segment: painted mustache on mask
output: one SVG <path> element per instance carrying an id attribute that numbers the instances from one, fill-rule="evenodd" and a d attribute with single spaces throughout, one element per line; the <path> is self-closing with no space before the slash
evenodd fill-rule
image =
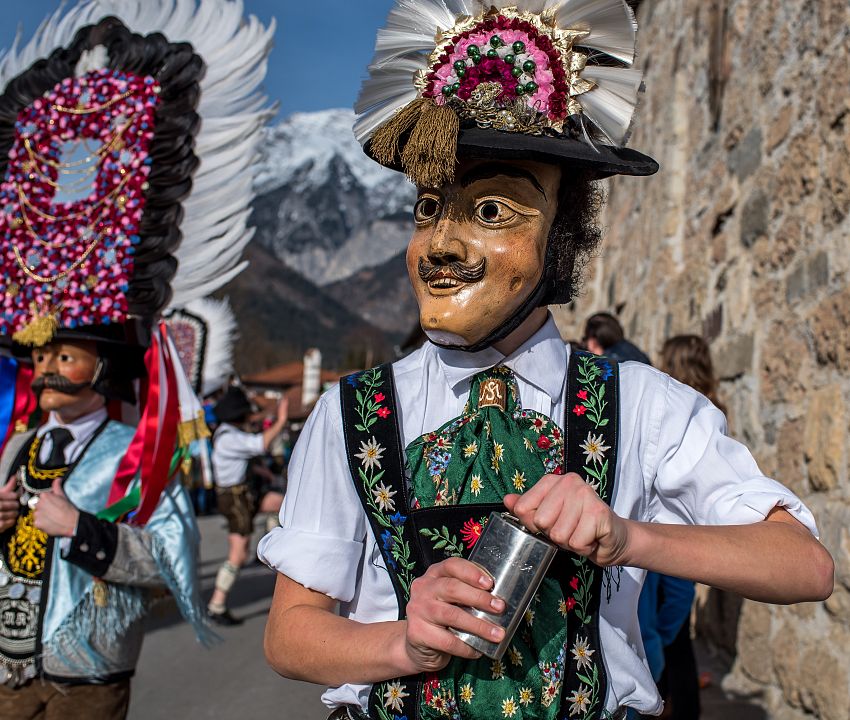
<path id="1" fill-rule="evenodd" d="M 86 382 L 74 383 L 67 378 L 58 374 L 45 374 L 35 379 L 32 383 L 32 389 L 38 396 L 43 390 L 49 389 L 69 395 L 77 395 L 85 389 L 91 386 L 91 382 Z"/>
<path id="2" fill-rule="evenodd" d="M 434 279 L 437 275 L 441 273 L 445 276 L 452 277 L 460 281 L 467 283 L 474 283 L 480 281 L 484 276 L 486 272 L 486 258 L 482 258 L 479 262 L 473 265 L 466 265 L 460 262 L 453 262 L 443 265 L 435 265 L 425 259 L 420 257 L 418 263 L 418 274 L 422 281 L 427 283 Z"/>

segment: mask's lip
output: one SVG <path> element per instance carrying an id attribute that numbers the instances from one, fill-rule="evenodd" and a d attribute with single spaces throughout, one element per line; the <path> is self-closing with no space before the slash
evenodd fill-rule
<path id="1" fill-rule="evenodd" d="M 430 294 L 439 297 L 458 294 L 464 288 L 473 284 L 459 280 L 454 275 L 450 275 L 443 277 L 436 277 L 426 283 Z"/>

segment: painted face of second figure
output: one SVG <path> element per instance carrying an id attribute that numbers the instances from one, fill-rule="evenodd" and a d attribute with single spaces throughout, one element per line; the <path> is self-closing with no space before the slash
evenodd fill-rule
<path id="1" fill-rule="evenodd" d="M 504 324 L 532 293 L 542 276 L 548 235 L 556 213 L 561 171 L 559 167 L 528 161 L 488 161 L 462 161 L 452 184 L 438 189 L 420 188 L 414 211 L 416 227 L 407 251 L 407 266 L 419 305 L 421 326 L 431 339 L 442 344 L 470 346 L 484 339 Z"/>
<path id="2" fill-rule="evenodd" d="M 33 389 L 37 394 L 41 409 L 48 412 L 53 411 L 57 412 L 63 421 L 67 422 L 95 410 L 104 403 L 104 398 L 93 390 L 91 386 L 96 372 L 98 359 L 96 343 L 91 341 L 55 341 L 32 351 L 32 357 L 34 366 Z"/>

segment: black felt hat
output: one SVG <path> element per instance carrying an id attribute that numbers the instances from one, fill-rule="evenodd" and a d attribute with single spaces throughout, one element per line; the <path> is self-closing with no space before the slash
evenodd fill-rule
<path id="1" fill-rule="evenodd" d="M 438 187 L 452 181 L 458 158 L 527 159 L 573 167 L 596 179 L 617 175 L 652 175 L 659 165 L 643 153 L 625 149 L 643 84 L 641 70 L 634 66 L 637 24 L 633 12 L 623 0 L 596 0 L 590 4 L 567 0 L 491 0 L 462 8 L 436 0 L 396 0 L 384 28 L 379 31 L 372 62 L 355 107 L 358 117 L 353 130 L 369 156 L 384 166 L 403 171 L 417 185 Z"/>
<path id="2" fill-rule="evenodd" d="M 615 175 L 647 176 L 657 173 L 660 165 L 651 157 L 633 149 L 623 147 L 619 148 L 599 143 L 592 145 L 586 141 L 563 136 L 533 135 L 501 131 L 490 128 L 473 127 L 460 128 L 458 135 L 457 159 L 508 160 L 529 160 L 574 168 L 584 171 L 589 179 L 602 179 Z M 404 172 L 400 152 L 392 162 L 383 164 L 391 169 Z M 372 158 L 371 142 L 366 142 L 365 151 Z M 399 145 L 402 150 L 407 138 L 403 137 Z"/>
<path id="3" fill-rule="evenodd" d="M 245 419 L 251 413 L 253 409 L 252 405 L 245 392 L 240 388 L 236 386 L 231 386 L 216 404 L 213 409 L 216 419 L 220 422 L 239 422 Z"/>

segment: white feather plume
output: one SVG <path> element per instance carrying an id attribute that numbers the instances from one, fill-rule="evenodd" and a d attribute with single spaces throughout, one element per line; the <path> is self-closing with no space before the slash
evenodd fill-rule
<path id="1" fill-rule="evenodd" d="M 586 66 L 583 77 L 595 83 L 596 87 L 592 90 L 577 97 L 587 118 L 592 121 L 613 144 L 619 146 L 625 145 L 630 131 L 635 109 L 642 86 L 642 72 L 636 69 L 599 66 Z"/>
<path id="2" fill-rule="evenodd" d="M 23 45 L 19 34 L 8 51 L 0 55 L 0 88 L 57 47 L 68 45 L 78 30 L 111 14 L 119 18 L 131 31 L 141 34 L 160 32 L 171 42 L 189 42 L 206 65 L 198 109 L 202 122 L 195 141 L 195 151 L 200 160 L 190 196 L 183 200 L 182 242 L 176 253 L 179 268 L 171 284 L 174 292 L 171 307 L 183 306 L 216 290 L 244 268 L 240 255 L 254 233 L 247 225 L 248 208 L 253 198 L 253 182 L 261 128 L 275 112 L 258 88 L 265 75 L 275 29 L 274 20 L 266 27 L 254 16 L 245 17 L 243 0 L 83 0 L 69 9 L 61 7 L 43 21 L 31 40 Z M 87 68 L 97 56 L 90 52 L 86 60 Z"/>
<path id="3" fill-rule="evenodd" d="M 378 31 L 374 58 L 369 68 L 369 77 L 364 81 L 355 109 L 358 116 L 354 130 L 358 142 L 365 143 L 379 127 L 399 110 L 417 97 L 414 81 L 419 72 L 428 70 L 428 60 L 438 34 L 451 29 L 461 16 L 478 16 L 491 9 L 515 8 L 522 12 L 552 12 L 559 27 L 589 30 L 589 35 L 580 41 L 581 49 L 589 51 L 591 58 L 602 54 L 628 65 L 634 62 L 637 25 L 633 13 L 624 0 L 396 0 L 384 28 Z M 588 119 L 611 144 L 622 145 L 627 137 L 640 86 L 640 73 L 623 67 L 602 67 L 589 64 L 581 75 L 597 84 L 595 88 L 577 97 Z"/>
<path id="4" fill-rule="evenodd" d="M 233 349 L 238 338 L 237 322 L 228 299 L 201 298 L 189 302 L 181 309 L 201 319 L 206 327 L 206 343 L 203 349 L 203 366 L 201 370 L 202 397 L 208 395 L 225 385 L 234 371 L 233 360 Z"/>
<path id="5" fill-rule="evenodd" d="M 589 29 L 591 34 L 580 41 L 582 46 L 605 53 L 629 65 L 633 63 L 635 54 L 637 26 L 634 14 L 624 0 L 556 0 L 549 5 L 556 9 L 556 22 L 562 27 Z"/>

